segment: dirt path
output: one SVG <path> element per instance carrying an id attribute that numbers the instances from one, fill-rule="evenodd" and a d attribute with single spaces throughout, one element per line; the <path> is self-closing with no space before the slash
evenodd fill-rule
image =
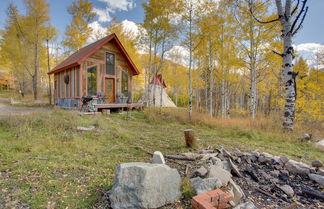
<path id="1" fill-rule="evenodd" d="M 51 109 L 50 108 L 34 107 L 20 107 L 12 106 L 5 103 L 9 101 L 10 100 L 6 99 L 0 98 L 0 117 L 2 116 L 19 115 L 24 115 L 36 112 L 44 112 L 51 111 Z"/>

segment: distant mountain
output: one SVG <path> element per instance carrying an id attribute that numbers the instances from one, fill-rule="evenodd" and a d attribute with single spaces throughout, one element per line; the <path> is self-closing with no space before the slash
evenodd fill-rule
<path id="1" fill-rule="evenodd" d="M 303 57 L 311 68 L 314 67 L 320 69 L 324 69 L 324 66 L 319 64 L 317 60 L 315 55 L 316 53 L 317 52 L 322 49 L 324 50 L 324 45 L 316 43 L 302 43 L 304 44 L 295 45 L 294 47 L 297 52 L 299 56 Z"/>

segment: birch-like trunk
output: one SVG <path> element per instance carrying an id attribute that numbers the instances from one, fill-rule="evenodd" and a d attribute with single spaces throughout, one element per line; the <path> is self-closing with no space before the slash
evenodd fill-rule
<path id="1" fill-rule="evenodd" d="M 296 93 L 296 85 L 295 78 L 296 74 L 293 70 L 293 66 L 294 52 L 292 44 L 292 33 L 291 28 L 292 30 L 291 5 L 291 0 L 286 0 L 285 11 L 283 9 L 282 5 L 281 0 L 276 0 L 276 4 L 278 13 L 282 26 L 282 35 L 284 47 L 284 53 L 282 54 L 283 58 L 283 73 L 285 85 L 286 100 L 285 102 L 284 115 L 283 128 L 287 130 L 292 130 L 293 128 L 295 115 Z"/>
<path id="2" fill-rule="evenodd" d="M 255 119 L 256 114 L 257 98 L 257 82 L 256 63 L 256 57 L 254 45 L 254 30 L 253 32 L 254 26 L 254 22 L 251 15 L 250 20 L 250 29 L 249 33 L 250 39 L 250 51 L 249 55 L 250 59 L 250 111 L 252 119 Z"/>
<path id="3" fill-rule="evenodd" d="M 192 87 L 192 2 L 190 2 L 189 20 L 189 118 L 191 121 L 192 117 L 192 96 L 193 92 Z"/>
<path id="4" fill-rule="evenodd" d="M 213 60 L 212 47 L 212 43 L 210 35 L 209 37 L 209 63 L 210 67 L 209 65 L 210 71 L 210 87 L 209 91 L 210 89 L 209 100 L 209 108 L 210 118 L 213 118 Z"/>
<path id="5" fill-rule="evenodd" d="M 34 100 L 37 100 L 38 98 L 38 86 L 37 84 L 38 80 L 39 64 L 38 46 L 38 45 L 37 41 L 35 44 L 35 62 L 34 75 L 32 76 L 33 90 Z"/>
<path id="6" fill-rule="evenodd" d="M 156 62 L 157 56 L 157 31 L 155 34 L 154 50 L 154 63 L 153 68 L 154 72 L 153 73 L 153 106 L 157 105 L 156 104 L 156 81 L 157 65 L 157 60 Z"/>
<path id="7" fill-rule="evenodd" d="M 256 114 L 257 98 L 257 90 L 256 86 L 257 82 L 256 70 L 255 67 L 252 67 L 250 70 L 251 75 L 250 76 L 250 108 L 251 115 L 252 119 L 255 119 Z"/>
<path id="8" fill-rule="evenodd" d="M 51 79 L 51 75 L 48 74 L 48 78 L 49 84 L 48 83 L 49 87 L 49 103 L 51 106 L 52 102 L 52 92 Z M 47 55 L 48 73 L 50 70 L 50 62 L 49 47 L 49 41 L 48 39 L 46 40 L 47 46 Z"/>
<path id="9" fill-rule="evenodd" d="M 150 100 L 151 91 L 150 86 L 150 80 L 152 68 L 152 38 L 150 35 L 149 42 L 149 63 L 148 70 L 146 70 L 145 83 L 145 102 L 146 102 L 149 107 L 151 103 Z"/>
<path id="10" fill-rule="evenodd" d="M 220 61 L 222 77 L 221 84 L 221 117 L 224 118 L 226 117 L 226 103 L 225 80 L 225 71 L 224 67 L 223 58 L 222 58 L 224 54 L 223 55 L 224 41 L 224 27 L 223 24 L 221 30 L 222 30 L 221 37 L 221 57 Z"/>

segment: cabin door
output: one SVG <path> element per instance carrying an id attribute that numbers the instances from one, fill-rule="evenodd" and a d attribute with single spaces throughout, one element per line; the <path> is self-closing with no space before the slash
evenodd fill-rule
<path id="1" fill-rule="evenodd" d="M 105 78 L 105 93 L 106 101 L 104 101 L 108 104 L 113 103 L 115 103 L 115 85 L 114 78 Z"/>

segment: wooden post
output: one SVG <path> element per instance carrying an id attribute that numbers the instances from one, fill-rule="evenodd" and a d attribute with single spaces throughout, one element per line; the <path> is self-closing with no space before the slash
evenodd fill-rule
<path id="1" fill-rule="evenodd" d="M 193 146 L 196 142 L 195 136 L 194 135 L 194 131 L 191 129 L 187 129 L 183 131 L 185 132 L 184 133 L 186 144 L 186 146 L 192 148 Z"/>

